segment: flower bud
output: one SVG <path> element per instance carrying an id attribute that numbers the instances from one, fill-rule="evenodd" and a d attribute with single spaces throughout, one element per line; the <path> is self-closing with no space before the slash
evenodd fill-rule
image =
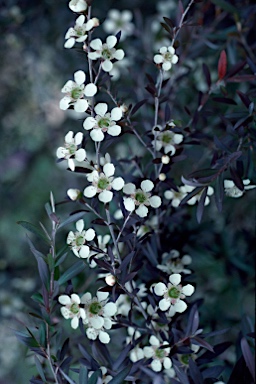
<path id="1" fill-rule="evenodd" d="M 170 161 L 170 157 L 167 155 L 163 155 L 161 161 L 162 159 L 162 163 L 164 164 L 168 164 Z"/>
<path id="2" fill-rule="evenodd" d="M 114 286 L 116 282 L 116 280 L 115 276 L 114 276 L 110 274 L 106 276 L 105 280 L 106 284 L 110 286 Z"/>
<path id="3" fill-rule="evenodd" d="M 69 189 L 67 192 L 68 197 L 73 201 L 76 201 L 81 193 L 82 192 L 78 189 Z"/>
<path id="4" fill-rule="evenodd" d="M 161 181 L 165 181 L 166 179 L 166 175 L 164 173 L 160 173 L 159 176 L 159 180 Z"/>

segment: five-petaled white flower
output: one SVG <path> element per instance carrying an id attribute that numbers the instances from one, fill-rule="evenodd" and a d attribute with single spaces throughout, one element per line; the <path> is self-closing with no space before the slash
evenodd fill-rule
<path id="1" fill-rule="evenodd" d="M 75 170 L 75 160 L 79 162 L 82 162 L 86 157 L 86 151 L 82 148 L 78 149 L 78 147 L 82 142 L 83 138 L 83 134 L 79 131 L 74 138 L 72 130 L 71 132 L 70 130 L 65 136 L 65 146 L 63 147 L 59 147 L 56 152 L 56 156 L 60 159 L 67 159 L 69 168 L 73 171 Z"/>
<path id="2" fill-rule="evenodd" d="M 103 26 L 104 30 L 108 33 L 112 33 L 115 34 L 119 32 L 121 29 L 121 40 L 124 40 L 128 35 L 132 35 L 132 34 L 134 30 L 134 25 L 131 21 L 133 16 L 131 11 L 127 10 L 120 11 L 116 9 L 112 9 L 108 12 L 107 19 L 104 21 Z"/>
<path id="3" fill-rule="evenodd" d="M 87 38 L 87 32 L 99 24 L 98 20 L 95 18 L 91 19 L 87 22 L 85 24 L 85 17 L 84 15 L 80 15 L 76 20 L 74 27 L 69 28 L 65 36 L 66 41 L 64 45 L 65 48 L 72 48 L 75 44 L 77 42 L 84 42 Z"/>
<path id="4" fill-rule="evenodd" d="M 74 81 L 70 80 L 66 82 L 66 83 L 62 89 L 61 92 L 66 94 L 66 96 L 60 100 L 60 109 L 67 110 L 71 106 L 73 106 L 76 112 L 84 112 L 88 109 L 89 103 L 88 99 L 94 96 L 97 92 L 97 88 L 95 84 L 91 83 L 85 85 L 86 75 L 82 70 L 74 72 Z"/>
<path id="5" fill-rule="evenodd" d="M 121 132 L 121 127 L 115 123 L 122 118 L 122 112 L 121 108 L 117 107 L 113 108 L 110 113 L 107 113 L 108 107 L 107 103 L 98 103 L 94 108 L 96 115 L 95 117 L 89 116 L 84 121 L 83 126 L 85 130 L 91 130 L 90 135 L 92 139 L 97 142 L 103 141 L 105 132 L 112 136 L 118 136 Z"/>
<path id="6" fill-rule="evenodd" d="M 90 251 L 90 249 L 88 245 L 87 246 L 85 242 L 93 240 L 95 236 L 95 230 L 91 228 L 87 230 L 84 230 L 84 223 L 83 219 L 81 219 L 76 222 L 76 227 L 77 231 L 75 233 L 72 231 L 69 232 L 67 238 L 67 243 L 71 248 L 73 252 L 76 256 L 81 258 L 85 258 L 89 257 Z"/>
<path id="7" fill-rule="evenodd" d="M 87 3 L 86 0 L 71 0 L 69 3 L 69 7 L 72 11 L 77 13 L 81 12 L 86 11 L 87 7 Z"/>
<path id="8" fill-rule="evenodd" d="M 93 299 L 91 293 L 87 292 L 81 298 L 81 303 L 83 303 L 85 307 L 86 316 L 84 320 L 84 324 L 86 324 L 87 328 L 86 333 L 88 338 L 94 340 L 98 337 L 102 343 L 107 343 L 111 340 L 107 332 L 105 332 L 105 329 L 108 330 L 112 328 L 112 321 L 111 317 L 115 315 L 117 311 L 117 307 L 115 303 L 108 301 L 109 292 L 105 292 L 97 291 L 96 295 Z"/>
<path id="9" fill-rule="evenodd" d="M 157 283 L 154 289 L 156 295 L 165 297 L 159 302 L 159 307 L 161 311 L 167 311 L 171 307 L 171 312 L 177 312 L 181 313 L 185 311 L 188 305 L 182 300 L 187 296 L 191 296 L 194 292 L 194 287 L 190 284 L 183 286 L 180 284 L 181 280 L 181 274 L 173 274 L 169 276 L 169 281 L 168 285 L 161 282 Z"/>
<path id="10" fill-rule="evenodd" d="M 170 130 L 161 130 L 160 132 L 156 132 L 156 140 L 152 141 L 152 144 L 155 145 L 156 150 L 159 151 L 163 148 L 164 149 L 164 153 L 167 154 L 174 155 L 176 151 L 175 145 L 176 145 L 180 144 L 183 140 L 183 135 L 181 134 L 176 133 Z M 169 124 L 170 127 L 176 126 L 173 124 Z"/>
<path id="11" fill-rule="evenodd" d="M 164 348 L 164 346 L 170 344 L 166 341 L 165 340 L 162 344 L 154 335 L 152 335 L 149 340 L 151 346 L 146 346 L 143 348 L 144 356 L 147 358 L 152 358 L 151 366 L 152 370 L 156 372 L 160 372 L 164 366 L 165 369 L 170 369 L 172 365 L 172 361 L 171 360 L 168 356 L 170 352 L 170 347 L 169 347 Z"/>
<path id="12" fill-rule="evenodd" d="M 115 166 L 111 163 L 106 163 L 103 167 L 103 172 L 99 173 L 99 172 L 95 170 L 87 177 L 88 181 L 92 182 L 92 185 L 85 188 L 84 191 L 84 196 L 90 198 L 94 197 L 98 193 L 98 197 L 101 202 L 106 203 L 110 202 L 113 197 L 113 193 L 111 189 L 118 191 L 122 189 L 124 185 L 124 180 L 120 177 L 115 178 L 113 177 L 115 170 Z"/>
<path id="13" fill-rule="evenodd" d="M 167 71 L 171 69 L 172 65 L 177 63 L 178 61 L 178 57 L 175 53 L 175 49 L 171 46 L 165 47 L 167 46 L 164 46 L 159 49 L 159 54 L 156 54 L 154 57 L 154 62 L 157 64 L 161 64 L 164 71 Z"/>
<path id="14" fill-rule="evenodd" d="M 246 180 L 243 180 L 244 189 L 243 191 L 238 188 L 232 180 L 224 180 L 224 186 L 225 194 L 230 197 L 237 198 L 241 197 L 244 194 L 245 190 L 248 190 L 256 188 L 256 185 L 248 185 L 250 184 L 250 180 L 248 179 L 244 179 Z"/>
<path id="15" fill-rule="evenodd" d="M 59 303 L 63 305 L 60 310 L 61 310 L 61 313 L 65 319 L 72 319 L 71 322 L 71 327 L 74 329 L 78 328 L 79 322 L 79 318 L 85 319 L 86 317 L 86 313 L 84 309 L 80 307 L 81 302 L 79 296 L 74 293 L 70 295 L 72 296 L 65 295 L 61 295 L 58 299 Z"/>
<path id="16" fill-rule="evenodd" d="M 129 194 L 131 197 L 124 197 L 124 205 L 127 210 L 131 212 L 135 210 L 136 214 L 141 217 L 146 217 L 148 213 L 148 209 L 147 206 L 150 206 L 154 208 L 158 208 L 161 204 L 161 198 L 158 196 L 151 196 L 150 192 L 151 192 L 154 187 L 153 181 L 149 180 L 145 180 L 140 183 L 141 188 L 136 190 L 136 186 L 132 183 L 129 183 L 124 186 L 123 190 L 125 194 Z M 139 207 L 136 209 L 134 208 Z"/>
<path id="17" fill-rule="evenodd" d="M 124 51 L 121 49 L 116 50 L 114 47 L 117 43 L 117 37 L 112 35 L 107 37 L 106 42 L 107 43 L 102 43 L 102 41 L 98 38 L 91 41 L 90 46 L 94 51 L 95 52 L 89 52 L 88 55 L 89 59 L 94 60 L 101 58 L 102 62 L 102 68 L 105 72 L 109 72 L 112 70 L 113 66 L 112 60 L 122 60 L 124 57 Z"/>
<path id="18" fill-rule="evenodd" d="M 168 253 L 167 252 L 162 255 L 162 261 L 161 265 L 157 265 L 157 268 L 169 274 L 175 273 L 179 273 L 190 274 L 191 270 L 186 268 L 187 265 L 191 264 L 192 260 L 191 256 L 186 254 L 181 257 L 179 251 L 175 250 L 173 250 Z"/>

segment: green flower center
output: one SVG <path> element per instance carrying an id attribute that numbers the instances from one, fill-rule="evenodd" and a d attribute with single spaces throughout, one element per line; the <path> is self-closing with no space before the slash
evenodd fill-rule
<path id="1" fill-rule="evenodd" d="M 167 61 L 171 61 L 173 56 L 173 54 L 169 52 L 166 52 L 164 55 L 164 59 Z"/>
<path id="2" fill-rule="evenodd" d="M 75 87 L 77 88 L 72 89 L 71 94 L 72 99 L 78 100 L 76 99 L 78 99 L 82 96 L 83 92 L 83 90 L 79 87 Z"/>
<path id="3" fill-rule="evenodd" d="M 76 245 L 78 246 L 82 246 L 84 243 L 84 237 L 82 236 L 78 236 L 76 239 Z"/>
<path id="4" fill-rule="evenodd" d="M 90 304 L 89 308 L 89 312 L 94 315 L 95 315 L 99 314 L 100 310 L 101 312 L 102 306 L 99 302 L 94 302 Z"/>
<path id="5" fill-rule="evenodd" d="M 77 149 L 77 148 L 76 144 L 70 144 L 69 143 L 68 148 L 70 155 L 74 155 Z"/>
<path id="6" fill-rule="evenodd" d="M 180 297 L 180 291 L 179 289 L 175 287 L 171 287 L 168 291 L 168 295 L 170 298 L 177 299 Z"/>
<path id="7" fill-rule="evenodd" d="M 110 181 L 106 178 L 100 178 L 97 185 L 99 189 L 104 190 L 110 185 Z"/>
<path id="8" fill-rule="evenodd" d="M 180 361 L 185 365 L 189 365 L 189 359 L 191 358 L 191 354 L 185 354 L 180 356 Z"/>
<path id="9" fill-rule="evenodd" d="M 102 50 L 102 55 L 101 53 L 102 57 L 106 60 L 108 60 L 112 59 L 112 53 L 110 49 L 106 47 Z"/>
<path id="10" fill-rule="evenodd" d="M 79 305 L 75 303 L 73 303 L 70 308 L 70 311 L 75 315 L 79 313 Z"/>
<path id="11" fill-rule="evenodd" d="M 101 128 L 108 128 L 110 125 L 110 119 L 105 117 L 103 118 L 101 118 L 98 122 L 98 126 Z"/>
<path id="12" fill-rule="evenodd" d="M 163 349 L 157 349 L 155 352 L 155 354 L 156 358 L 161 359 L 163 359 L 165 356 L 165 350 Z"/>
<path id="13" fill-rule="evenodd" d="M 168 144 L 171 143 L 172 139 L 172 136 L 170 132 L 166 132 L 161 135 L 161 140 L 164 144 Z"/>
<path id="14" fill-rule="evenodd" d="M 147 197 L 143 191 L 137 191 L 135 195 L 135 200 L 141 204 L 143 204 L 147 199 Z"/>
<path id="15" fill-rule="evenodd" d="M 83 36 L 85 34 L 83 28 L 81 27 L 76 27 L 76 34 L 79 36 Z"/>

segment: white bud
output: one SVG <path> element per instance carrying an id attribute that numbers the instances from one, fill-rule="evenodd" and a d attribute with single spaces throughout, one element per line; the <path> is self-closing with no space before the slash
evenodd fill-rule
<path id="1" fill-rule="evenodd" d="M 167 155 L 163 155 L 162 158 L 162 163 L 164 164 L 168 164 L 170 161 L 170 157 Z"/>
<path id="2" fill-rule="evenodd" d="M 165 181 L 166 179 L 166 175 L 164 173 L 160 173 L 159 176 L 159 180 L 161 181 Z"/>
<path id="3" fill-rule="evenodd" d="M 110 286 L 114 286 L 116 282 L 116 280 L 115 276 L 114 276 L 110 274 L 106 276 L 105 280 L 106 284 Z"/>
<path id="4" fill-rule="evenodd" d="M 69 189 L 67 192 L 68 197 L 73 201 L 77 200 L 78 197 L 81 193 L 82 192 L 78 189 Z"/>

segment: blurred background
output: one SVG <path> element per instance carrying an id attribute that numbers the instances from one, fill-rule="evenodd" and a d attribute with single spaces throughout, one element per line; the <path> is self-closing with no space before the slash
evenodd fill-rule
<path id="1" fill-rule="evenodd" d="M 66 190 L 74 186 L 74 174 L 64 171 L 65 167 L 56 163 L 55 149 L 63 144 L 63 135 L 70 130 L 77 129 L 77 123 L 72 112 L 65 113 L 59 109 L 60 90 L 76 69 L 81 67 L 81 57 L 78 52 L 63 49 L 64 36 L 68 28 L 74 24 L 75 17 L 69 9 L 66 1 L 38 0 L 8 0 L 0 2 L 0 22 L 2 29 L 0 44 L 0 109 L 1 117 L 0 126 L 1 148 L 0 177 L 1 181 L 0 190 L 1 211 L 0 232 L 1 247 L 0 252 L 0 383 L 27 383 L 34 372 L 34 362 L 26 353 L 26 348 L 20 345 L 13 334 L 13 330 L 22 329 L 27 322 L 27 313 L 31 304 L 31 295 L 38 285 L 36 263 L 26 241 L 26 231 L 16 223 L 21 219 L 36 224 L 40 221 L 46 223 L 44 205 L 49 199 L 49 194 L 52 190 L 57 201 L 65 198 Z M 254 311 L 254 299 L 253 286 L 254 268 L 253 257 L 255 250 L 254 238 L 255 224 L 255 194 L 252 190 L 242 200 L 226 199 L 223 215 L 218 215 L 215 208 L 209 208 L 201 225 L 197 225 L 194 219 L 184 223 L 177 232 L 188 240 L 183 249 L 193 257 L 192 269 L 196 271 L 197 297 L 203 297 L 205 301 L 201 312 L 203 325 L 210 329 L 231 327 L 230 333 L 227 337 L 235 342 L 241 326 L 241 320 L 245 314 L 252 319 Z M 144 27 L 148 28 L 154 16 L 160 17 L 162 10 L 166 9 L 168 17 L 177 8 L 175 1 L 129 0 L 129 9 L 135 11 L 138 21 L 150 17 Z M 127 9 L 127 1 L 94 0 L 94 15 L 103 20 L 109 8 Z M 193 68 L 193 79 L 200 89 L 200 68 L 191 64 Z M 227 364 L 231 366 L 235 360 L 235 346 L 225 356 Z M 250 13 L 250 2 L 246 2 L 248 10 Z M 232 3 L 241 7 L 242 2 Z M 60 240 L 64 244 L 66 234 Z M 248 317 L 243 324 L 249 322 Z M 249 13 L 241 16 L 246 18 Z M 209 57 L 209 64 L 213 57 Z"/>

